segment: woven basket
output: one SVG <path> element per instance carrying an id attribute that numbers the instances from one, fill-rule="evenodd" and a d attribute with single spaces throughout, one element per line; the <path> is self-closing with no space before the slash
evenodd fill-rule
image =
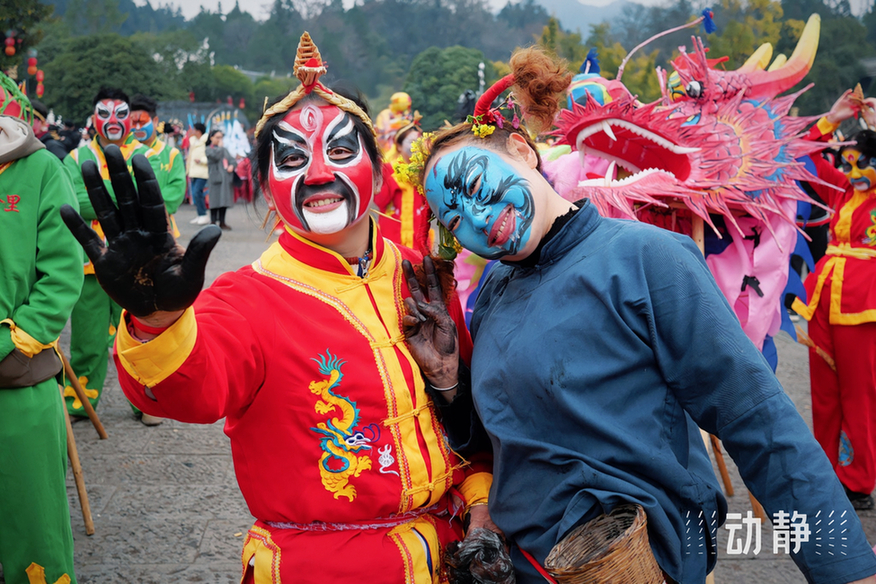
<path id="1" fill-rule="evenodd" d="M 561 584 L 595 584 L 600 583 L 623 584 L 663 584 L 664 576 L 655 559 L 649 545 L 646 516 L 642 507 L 637 505 L 625 505 L 615 508 L 609 515 L 603 515 L 576 528 L 552 549 L 545 562 L 545 569 Z"/>

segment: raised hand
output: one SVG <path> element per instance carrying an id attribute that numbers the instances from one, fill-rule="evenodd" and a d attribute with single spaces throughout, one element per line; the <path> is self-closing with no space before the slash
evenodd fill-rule
<path id="1" fill-rule="evenodd" d="M 854 116 L 861 110 L 861 104 L 860 100 L 853 91 L 849 89 L 842 94 L 833 105 L 826 117 L 829 122 L 836 124 Z"/>
<path id="2" fill-rule="evenodd" d="M 181 311 L 192 305 L 203 286 L 205 269 L 209 255 L 221 236 L 221 230 L 216 226 L 209 226 L 201 230 L 191 241 L 187 250 L 181 247 L 170 232 L 170 223 L 154 172 L 144 155 L 136 155 L 132 160 L 136 186 L 128 170 L 126 162 L 118 147 L 111 145 L 105 149 L 106 161 L 118 206 L 114 204 L 94 163 L 87 160 L 82 166 L 82 174 L 89 196 L 107 240 L 107 246 L 73 208 L 66 204 L 61 210 L 62 219 L 85 250 L 94 267 L 99 284 L 113 300 L 139 318 L 148 317 L 157 313 Z"/>
<path id="3" fill-rule="evenodd" d="M 458 342 L 456 325 L 450 316 L 444 303 L 442 289 L 431 258 L 425 257 L 423 265 L 428 295 L 428 300 L 424 295 L 410 262 L 404 259 L 403 267 L 411 297 L 404 299 L 408 314 L 403 317 L 403 325 L 407 344 L 425 377 L 433 387 L 444 388 L 454 387 L 458 380 Z"/>

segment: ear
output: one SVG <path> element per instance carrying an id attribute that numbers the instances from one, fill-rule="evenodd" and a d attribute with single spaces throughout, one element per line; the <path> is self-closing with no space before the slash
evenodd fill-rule
<path id="1" fill-rule="evenodd" d="M 516 132 L 512 132 L 508 137 L 506 145 L 508 151 L 511 155 L 524 161 L 530 168 L 535 169 L 538 163 L 538 158 L 535 152 L 523 136 Z"/>
<path id="2" fill-rule="evenodd" d="M 273 211 L 277 210 L 271 193 L 269 188 L 267 184 L 262 184 L 260 185 L 262 192 L 262 194 L 269 210 Z"/>

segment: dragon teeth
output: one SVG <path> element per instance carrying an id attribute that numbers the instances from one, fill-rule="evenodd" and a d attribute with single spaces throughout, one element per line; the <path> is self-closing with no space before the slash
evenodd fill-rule
<path id="1" fill-rule="evenodd" d="M 605 132 L 613 142 L 618 140 L 612 129 L 612 126 L 621 127 L 675 154 L 683 155 L 698 152 L 702 149 L 695 147 L 685 147 L 679 146 L 664 138 L 652 132 L 624 120 L 611 118 L 583 129 L 578 135 L 576 141 L 580 144 L 588 137 L 600 131 Z M 579 150 L 583 149 L 579 146 Z"/>

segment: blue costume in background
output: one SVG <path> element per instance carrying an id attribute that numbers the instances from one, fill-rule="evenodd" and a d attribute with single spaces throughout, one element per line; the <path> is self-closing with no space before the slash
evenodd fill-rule
<path id="1" fill-rule="evenodd" d="M 720 437 L 749 487 L 770 515 L 781 510 L 807 514 L 813 534 L 794 559 L 809 581 L 830 584 L 852 581 L 876 573 L 876 557 L 868 544 L 858 519 L 823 452 L 763 358 L 744 333 L 692 240 L 645 224 L 600 218 L 592 204 L 586 203 L 544 247 L 536 265 L 529 267 L 502 262 L 489 274 L 471 320 L 475 345 L 472 366 L 472 390 L 476 408 L 490 437 L 494 453 L 494 479 L 490 502 L 491 517 L 510 539 L 543 563 L 550 550 L 570 529 L 627 501 L 642 504 L 648 515 L 650 541 L 658 562 L 671 579 L 681 583 L 701 583 L 715 564 L 717 528 L 724 523 L 726 506 L 697 426 Z M 817 555 L 814 518 L 818 512 L 846 514 L 845 556 Z M 543 582 L 515 547 L 518 583 Z"/>

